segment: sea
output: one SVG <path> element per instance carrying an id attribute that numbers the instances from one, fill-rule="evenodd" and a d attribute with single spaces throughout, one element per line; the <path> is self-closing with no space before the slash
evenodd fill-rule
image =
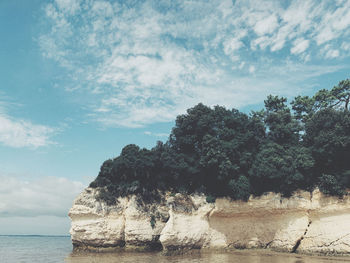
<path id="1" fill-rule="evenodd" d="M 54 263 L 58 262 L 81 263 L 132 263 L 136 262 L 145 263 L 197 263 L 201 262 L 210 263 L 224 263 L 228 262 L 247 263 L 317 263 L 350 262 L 350 257 L 305 256 L 305 255 L 272 252 L 265 250 L 241 250 L 226 252 L 205 252 L 193 251 L 180 254 L 171 255 L 167 255 L 161 252 L 131 252 L 97 253 L 72 253 L 72 246 L 70 236 L 0 236 L 0 263 L 25 263 L 29 262 L 38 263 Z"/>

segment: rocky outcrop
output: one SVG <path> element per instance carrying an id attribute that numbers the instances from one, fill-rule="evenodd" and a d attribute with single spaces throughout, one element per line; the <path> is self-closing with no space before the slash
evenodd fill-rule
<path id="1" fill-rule="evenodd" d="M 324 254 L 332 254 L 336 253 L 343 254 L 350 254 L 350 197 L 349 195 L 341 199 L 323 196 L 319 191 L 313 193 L 310 212 L 309 213 L 309 219 L 311 223 L 308 230 L 298 248 L 298 252 Z"/>
<path id="2" fill-rule="evenodd" d="M 98 190 L 91 188 L 87 188 L 75 199 L 73 207 L 69 210 L 69 215 L 72 221 L 70 232 L 72 239 L 74 249 L 93 250 L 107 250 L 124 247 L 135 249 L 140 248 L 147 248 L 151 249 L 160 248 L 159 236 L 169 218 L 168 207 L 162 202 L 144 205 L 141 200 L 138 200 L 135 196 L 120 198 L 116 200 L 115 205 L 107 205 L 103 202 L 97 201 Z"/>
<path id="3" fill-rule="evenodd" d="M 284 198 L 279 194 L 269 193 L 260 197 L 251 197 L 248 202 L 234 201 L 224 198 L 217 199 L 215 203 L 207 203 L 204 195 L 197 195 L 165 194 L 159 202 L 148 204 L 134 196 L 118 198 L 114 205 L 107 205 L 103 202 L 97 201 L 98 190 L 88 188 L 76 198 L 69 214 L 72 220 L 71 234 L 73 244 L 75 249 L 101 250 L 112 249 L 163 249 L 167 250 L 182 249 L 206 249 L 251 248 L 269 248 L 280 251 L 326 254 L 335 253 L 345 254 L 350 253 L 350 198 L 325 197 L 317 189 L 311 194 L 307 192 L 299 192 L 288 198 Z"/>

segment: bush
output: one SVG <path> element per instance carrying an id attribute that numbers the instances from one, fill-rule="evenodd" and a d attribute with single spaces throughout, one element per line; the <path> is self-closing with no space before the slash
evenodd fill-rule
<path id="1" fill-rule="evenodd" d="M 116 194 L 111 191 L 105 190 L 107 189 L 102 188 L 99 192 L 97 196 L 97 200 L 99 201 L 103 201 L 104 202 L 108 205 L 115 205 L 116 203 Z"/>
<path id="2" fill-rule="evenodd" d="M 240 176 L 237 180 L 232 179 L 229 183 L 229 188 L 230 186 L 231 191 L 230 195 L 232 199 L 237 200 L 248 200 L 250 196 L 250 184 L 248 178 L 244 176 Z"/>
<path id="3" fill-rule="evenodd" d="M 206 198 L 206 202 L 211 203 L 215 203 L 216 199 L 217 198 L 211 195 L 207 195 Z"/>
<path id="4" fill-rule="evenodd" d="M 151 215 L 150 222 L 150 226 L 151 224 L 152 229 L 154 229 L 156 224 L 156 219 L 154 215 Z"/>
<path id="5" fill-rule="evenodd" d="M 320 191 L 324 193 L 325 194 L 330 195 L 343 196 L 345 193 L 344 189 L 339 183 L 336 178 L 332 175 L 329 175 L 325 174 L 321 176 L 319 186 Z"/>

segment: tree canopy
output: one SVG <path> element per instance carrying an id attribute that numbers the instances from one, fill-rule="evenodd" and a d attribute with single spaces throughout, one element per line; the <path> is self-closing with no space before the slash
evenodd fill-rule
<path id="1" fill-rule="evenodd" d="M 278 192 L 287 196 L 297 189 L 311 190 L 317 187 L 327 194 L 343 196 L 345 188 L 350 187 L 350 114 L 349 110 L 350 82 L 347 78 L 330 90 L 320 90 L 313 96 L 297 96 L 291 103 L 291 108 L 287 104 L 287 98 L 269 95 L 264 102 L 265 109 L 247 114 L 234 109 L 230 110 L 220 106 L 210 107 L 200 104 L 188 109 L 186 114 L 179 115 L 168 139 L 165 143 L 159 141 L 153 149 L 142 149 L 133 144 L 125 146 L 119 156 L 104 162 L 96 179 L 91 183 L 90 187 L 101 187 L 101 200 L 110 201 L 115 197 L 131 194 L 140 194 L 146 199 L 153 200 L 159 191 L 167 191 L 191 193 L 200 192 L 212 197 L 226 196 L 235 199 L 247 200 L 251 194 L 258 195 L 268 191 Z"/>

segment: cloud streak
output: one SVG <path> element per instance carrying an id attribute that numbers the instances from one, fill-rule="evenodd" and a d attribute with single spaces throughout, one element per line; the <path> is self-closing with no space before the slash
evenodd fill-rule
<path id="1" fill-rule="evenodd" d="M 349 56 L 350 52 L 348 47 L 350 19 L 350 1 L 338 1 L 336 6 L 330 1 L 293 1 L 285 5 L 278 1 L 265 1 L 260 6 L 254 1 L 201 1 L 137 1 L 126 4 L 110 1 L 57 0 L 45 5 L 44 19 L 49 25 L 49 30 L 42 32 L 38 40 L 44 57 L 57 61 L 69 74 L 70 85 L 66 89 L 72 92 L 83 89 L 85 94 L 91 98 L 88 117 L 107 126 L 139 127 L 152 123 L 169 121 L 189 107 L 199 102 L 211 105 L 220 104 L 230 107 L 240 107 L 257 103 L 269 93 L 279 93 L 285 96 L 291 88 L 301 84 L 294 79 L 302 81 L 311 79 L 307 73 L 320 66 L 314 59 L 325 61 Z M 284 72 L 290 69 L 298 74 L 287 83 Z M 325 65 L 319 72 L 328 72 Z M 273 71 L 277 64 L 280 71 Z M 298 71 L 301 67 L 306 71 Z M 338 49 L 340 41 L 342 48 Z"/>
<path id="2" fill-rule="evenodd" d="M 7 115 L 0 112 L 0 143 L 6 146 L 17 148 L 27 147 L 35 149 L 36 148 L 49 145 L 54 143 L 51 139 L 51 135 L 55 133 L 55 129 L 43 125 L 33 124 L 32 122 L 19 119 L 12 118 Z"/>
<path id="3" fill-rule="evenodd" d="M 59 177 L 49 177 L 49 176 L 30 181 L 12 176 L 2 174 L 0 177 L 1 182 L 0 189 L 0 213 L 1 217 L 12 217 L 17 216 L 21 217 L 42 216 L 40 215 L 51 216 L 66 217 L 69 209 L 72 205 L 73 200 L 80 192 L 84 186 L 82 183 Z"/>

